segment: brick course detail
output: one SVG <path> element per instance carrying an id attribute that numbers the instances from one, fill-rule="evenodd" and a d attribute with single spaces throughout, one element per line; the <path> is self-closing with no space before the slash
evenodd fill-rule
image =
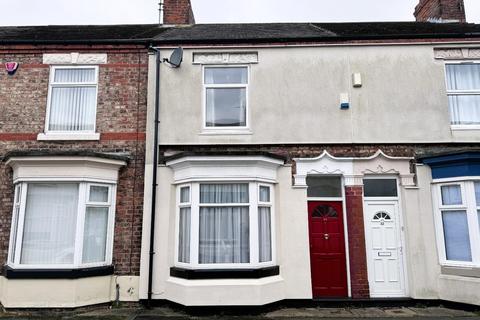
<path id="1" fill-rule="evenodd" d="M 126 167 L 120 168 L 117 190 L 114 236 L 113 259 L 116 275 L 139 275 L 143 202 L 145 142 L 148 60 L 147 49 L 128 46 L 81 47 L 77 46 L 48 46 L 35 48 L 15 46 L 0 48 L 0 65 L 8 61 L 19 62 L 19 70 L 11 77 L 5 72 L 0 72 L 0 158 L 0 261 L 2 265 L 6 263 L 8 251 L 14 190 L 12 182 L 12 170 L 1 160 L 9 151 L 49 151 L 53 153 L 57 151 L 89 151 L 128 154 L 130 159 Z M 96 130 L 100 135 L 100 141 L 37 141 L 37 134 L 44 131 L 48 92 L 49 66 L 42 63 L 42 55 L 46 52 L 50 53 L 83 52 L 108 53 L 108 64 L 99 65 L 98 101 L 96 119 Z"/>

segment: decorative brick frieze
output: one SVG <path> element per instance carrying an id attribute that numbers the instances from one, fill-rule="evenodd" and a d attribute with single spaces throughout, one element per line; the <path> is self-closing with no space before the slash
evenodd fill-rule
<path id="1" fill-rule="evenodd" d="M 480 59 L 480 48 L 438 48 L 434 50 L 434 55 L 435 59 L 452 60 L 476 59 Z"/>

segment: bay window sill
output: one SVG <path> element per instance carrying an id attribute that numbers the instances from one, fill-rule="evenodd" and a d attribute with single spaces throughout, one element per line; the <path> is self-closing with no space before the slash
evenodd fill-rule
<path id="1" fill-rule="evenodd" d="M 257 279 L 279 275 L 279 266 L 272 266 L 268 267 L 259 268 L 241 269 L 189 269 L 177 267 L 170 267 L 170 276 L 173 277 L 186 279 L 191 280 L 214 279 Z"/>
<path id="2" fill-rule="evenodd" d="M 80 278 L 101 276 L 112 275 L 114 272 L 114 265 L 94 267 L 75 268 L 61 269 L 31 269 L 13 268 L 7 265 L 3 267 L 3 274 L 6 278 L 11 279 L 76 279 Z"/>
<path id="3" fill-rule="evenodd" d="M 40 141 L 96 141 L 100 140 L 100 133 L 77 133 L 73 132 L 63 133 L 54 133 L 49 132 L 45 133 L 39 133 L 37 136 L 37 140 Z"/>

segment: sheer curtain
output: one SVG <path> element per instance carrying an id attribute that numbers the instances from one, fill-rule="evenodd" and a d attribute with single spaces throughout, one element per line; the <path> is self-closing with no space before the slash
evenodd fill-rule
<path id="1" fill-rule="evenodd" d="M 249 210 L 248 206 L 230 206 L 226 205 L 217 207 L 201 206 L 199 214 L 199 263 L 203 264 L 212 263 L 248 263 L 250 254 L 249 247 Z M 211 204 L 248 203 L 248 184 L 200 184 L 200 204 Z"/>
<path id="2" fill-rule="evenodd" d="M 188 208 L 180 208 L 179 225 L 179 236 L 178 259 L 179 262 L 188 263 L 190 262 L 190 234 L 191 214 L 191 210 L 188 206 Z"/>
<path id="3" fill-rule="evenodd" d="M 452 124 L 480 124 L 480 64 L 451 64 L 446 66 L 447 74 L 447 89 L 450 91 L 477 91 L 478 94 L 471 95 L 459 94 L 449 94 L 449 102 Z"/>
<path id="4" fill-rule="evenodd" d="M 96 92 L 97 90 L 95 86 L 91 86 L 82 85 L 82 83 L 95 83 L 95 69 L 55 69 L 54 82 L 51 92 L 49 123 L 49 130 L 54 131 L 93 131 L 95 124 Z"/>
<path id="5" fill-rule="evenodd" d="M 457 211 L 442 211 L 442 216 L 444 233 L 446 256 L 447 260 L 460 261 L 472 261 L 471 248 L 470 244 L 467 217 L 466 211 L 461 210 Z"/>
<path id="6" fill-rule="evenodd" d="M 22 264 L 69 264 L 73 263 L 75 242 L 75 235 L 78 205 L 78 184 L 70 184 L 32 183 L 28 185 L 21 256 L 20 260 Z"/>
<path id="7" fill-rule="evenodd" d="M 259 262 L 267 262 L 272 260 L 271 232 L 271 215 L 269 207 L 259 207 L 258 211 L 259 229 Z"/>
<path id="8" fill-rule="evenodd" d="M 85 263 L 104 262 L 106 255 L 106 246 L 108 222 L 109 207 L 87 207 L 85 217 L 83 248 L 82 262 Z"/>
<path id="9" fill-rule="evenodd" d="M 441 188 L 442 200 L 443 205 L 458 205 L 462 204 L 461 186 L 457 185 L 451 185 L 449 186 L 442 186 Z"/>

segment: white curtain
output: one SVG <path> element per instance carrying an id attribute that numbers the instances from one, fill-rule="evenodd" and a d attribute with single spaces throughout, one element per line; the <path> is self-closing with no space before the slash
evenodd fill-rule
<path id="1" fill-rule="evenodd" d="M 246 88 L 210 88 L 206 90 L 206 126 L 246 126 Z"/>
<path id="2" fill-rule="evenodd" d="M 269 207 L 258 207 L 259 233 L 259 262 L 267 262 L 272 260 L 272 256 L 271 233 L 271 215 Z"/>
<path id="3" fill-rule="evenodd" d="M 452 124 L 480 124 L 480 94 L 474 95 L 451 94 L 449 97 L 449 102 Z M 453 65 L 447 65 L 447 89 L 451 91 L 456 91 L 473 90 L 480 91 L 480 64 L 457 64 Z"/>
<path id="4" fill-rule="evenodd" d="M 248 207 L 200 207 L 199 254 L 199 263 L 203 264 L 210 263 L 249 263 L 249 212 Z"/>
<path id="5" fill-rule="evenodd" d="M 477 206 L 480 206 L 480 182 L 475 182 L 474 184 L 475 192 L 476 202 Z"/>
<path id="6" fill-rule="evenodd" d="M 78 184 L 68 184 L 32 183 L 28 185 L 21 255 L 21 264 L 73 264 L 75 241 L 75 235 L 78 205 Z"/>
<path id="7" fill-rule="evenodd" d="M 109 207 L 87 207 L 85 217 L 83 249 L 82 262 L 85 263 L 104 262 L 106 255 L 106 243 L 107 235 L 108 217 Z"/>
<path id="8" fill-rule="evenodd" d="M 200 225 L 199 240 L 199 263 L 249 263 L 249 207 L 221 206 L 223 207 L 200 207 L 199 220 Z M 200 203 L 207 204 L 249 203 L 248 190 L 249 192 L 248 183 L 241 184 L 200 184 Z"/>
<path id="9" fill-rule="evenodd" d="M 96 87 L 83 85 L 81 83 L 91 83 L 95 82 L 95 69 L 55 69 L 54 82 L 56 85 L 52 87 L 51 96 L 49 122 L 49 130 L 54 131 L 90 131 L 94 130 L 95 122 L 96 94 Z M 63 86 L 61 84 L 74 84 L 76 85 Z"/>
<path id="10" fill-rule="evenodd" d="M 248 188 L 248 183 L 241 184 L 200 184 L 200 203 L 249 203 Z"/>
<path id="11" fill-rule="evenodd" d="M 461 186 L 457 185 L 451 185 L 449 186 L 442 186 L 441 188 L 442 200 L 443 205 L 458 205 L 462 204 Z"/>
<path id="12" fill-rule="evenodd" d="M 191 208 L 180 208 L 179 225 L 179 236 L 178 259 L 179 262 L 188 263 L 190 262 L 190 238 L 191 212 Z"/>
<path id="13" fill-rule="evenodd" d="M 442 215 L 444 234 L 446 256 L 447 260 L 460 261 L 472 261 L 471 249 L 470 244 L 467 217 L 466 211 L 442 211 Z"/>

